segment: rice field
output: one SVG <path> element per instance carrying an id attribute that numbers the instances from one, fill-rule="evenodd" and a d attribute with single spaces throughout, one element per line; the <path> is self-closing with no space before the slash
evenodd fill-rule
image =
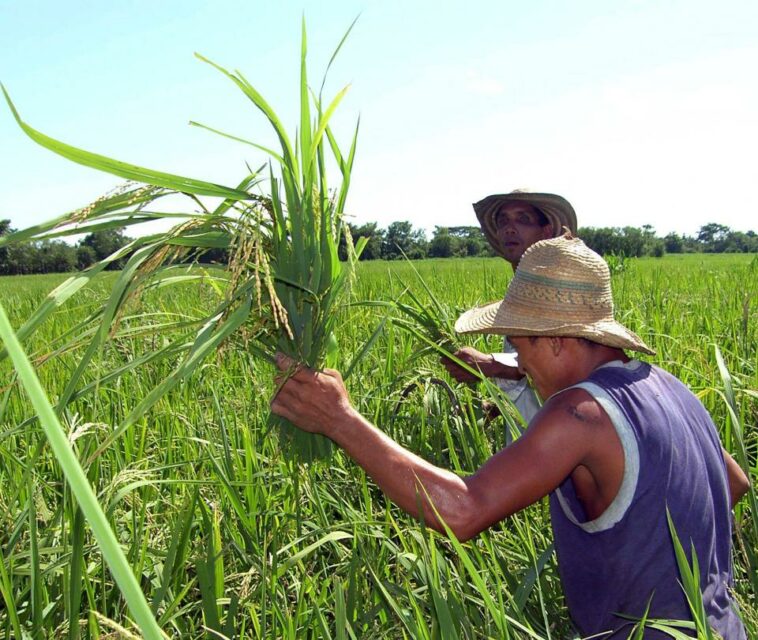
<path id="1" fill-rule="evenodd" d="M 116 438 L 109 437 L 134 406 L 176 367 L 171 352 L 113 378 L 103 375 L 157 351 L 166 339 L 159 327 L 169 319 L 201 317 L 218 303 L 219 290 L 179 284 L 146 293 L 142 304 L 128 308 L 115 335 L 92 360 L 61 420 L 161 630 L 170 638 L 565 638 L 570 631 L 552 551 L 547 504 L 543 501 L 462 546 L 420 525 L 394 507 L 342 453 L 305 465 L 284 456 L 267 414 L 273 387 L 273 367 L 248 353 L 242 335 L 234 334 L 219 351 Z M 452 317 L 467 306 L 501 297 L 510 274 L 500 259 L 454 259 L 437 261 L 360 263 L 350 303 L 337 310 L 335 333 L 353 402 L 382 429 L 425 458 L 466 474 L 503 445 L 508 418 L 484 419 L 478 389 L 450 381 L 423 339 L 391 321 L 392 306 L 365 303 L 407 300 L 408 292 Z M 132 638 L 140 635 L 10 366 L 6 358 L 0 365 L 0 638 Z M 730 452 L 745 444 L 753 481 L 756 477 L 758 402 L 757 257 L 740 255 L 691 255 L 624 261 L 612 276 L 618 316 L 659 352 L 652 360 L 686 381 L 709 409 Z M 24 344 L 52 402 L 60 396 L 86 344 L 83 325 L 117 275 L 104 274 L 57 312 Z M 751 637 L 758 637 L 757 571 L 758 517 L 745 497 L 735 511 L 735 590 Z M 17 328 L 65 276 L 21 276 L 0 279 L 0 300 Z M 496 350 L 498 339 L 478 337 L 468 343 Z"/>

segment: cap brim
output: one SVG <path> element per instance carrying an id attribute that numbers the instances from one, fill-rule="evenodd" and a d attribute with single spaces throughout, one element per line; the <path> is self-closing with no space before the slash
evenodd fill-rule
<path id="1" fill-rule="evenodd" d="M 528 204 L 540 210 L 547 218 L 553 229 L 553 238 L 562 235 L 567 228 L 573 235 L 577 235 L 577 223 L 575 211 L 570 203 L 562 197 L 555 194 L 524 192 L 491 195 L 472 205 L 474 209 L 482 229 L 490 244 L 497 253 L 505 257 L 497 237 L 497 230 L 495 222 L 495 215 L 500 209 L 503 204 L 517 202 Z"/>

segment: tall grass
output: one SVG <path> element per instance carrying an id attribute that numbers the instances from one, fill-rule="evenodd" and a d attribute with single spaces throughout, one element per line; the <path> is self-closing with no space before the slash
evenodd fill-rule
<path id="1" fill-rule="evenodd" d="M 219 297 L 211 285 L 198 290 L 193 282 L 181 282 L 172 289 L 147 289 L 139 318 L 124 317 L 121 331 L 96 354 L 81 379 L 90 392 L 74 396 L 61 417 L 84 469 L 161 629 L 170 636 L 193 638 L 564 638 L 570 632 L 551 545 L 547 504 L 538 504 L 461 547 L 419 525 L 399 511 L 339 452 L 318 467 L 296 465 L 282 454 L 278 437 L 267 429 L 268 404 L 272 391 L 272 368 L 246 355 L 241 338 L 205 360 L 196 375 L 173 387 L 115 440 L 102 447 L 133 406 L 174 369 L 168 358 L 155 358 L 106 380 L 100 372 L 118 370 L 162 345 L 159 334 L 138 332 L 145 316 L 208 313 Z M 0 585 L 14 609 L 0 605 L 0 637 L 16 638 L 15 625 L 30 634 L 36 627 L 49 637 L 67 637 L 74 629 L 91 638 L 115 634 L 112 623 L 136 631 L 100 553 L 7 361 L 0 363 L 0 542 L 3 558 Z M 695 257 L 632 261 L 613 280 L 621 316 L 659 351 L 655 360 L 687 381 L 713 414 L 724 442 L 736 454 L 736 434 L 714 345 L 718 346 L 731 379 L 735 415 L 739 418 L 750 477 L 756 479 L 757 372 L 754 309 L 746 326 L 735 291 L 755 296 L 755 280 L 747 257 Z M 427 344 L 387 321 L 348 379 L 352 398 L 363 413 L 429 460 L 465 473 L 475 468 L 503 443 L 503 422 L 487 423 L 478 406 L 476 390 L 464 385 L 453 386 L 461 411 L 454 414 L 446 392 L 423 381 L 403 398 L 406 381 L 422 368 L 443 378 L 436 355 L 417 356 Z M 59 306 L 28 338 L 25 346 L 51 399 L 59 398 L 87 343 L 45 359 L 72 336 L 119 274 L 101 273 L 81 289 L 81 303 Z M 414 263 L 440 304 L 461 308 L 501 296 L 509 273 L 501 260 L 465 259 Z M 750 556 L 758 546 L 753 506 L 745 499 L 735 511 L 735 588 L 751 638 L 758 635 L 755 567 Z M 359 263 L 352 301 L 395 299 L 415 278 L 407 264 Z M 343 369 L 391 312 L 378 307 L 353 305 L 337 310 L 336 325 Z M 0 297 L 17 329 L 54 283 L 52 277 L 0 279 Z M 470 337 L 480 349 L 497 348 L 497 338 Z"/>
<path id="2" fill-rule="evenodd" d="M 110 570 L 145 637 L 158 640 L 163 638 L 141 590 L 77 459 L 75 452 L 34 372 L 30 363 L 13 332 L 2 304 L 0 304 L 0 336 L 9 353 L 20 380 L 38 417 L 48 442 L 64 473 L 81 511 L 87 519 Z M 41 576 L 36 571 L 31 576 L 33 633 L 40 633 L 43 618 Z M 35 567 L 39 567 L 39 555 L 36 504 L 30 503 L 29 508 L 29 523 L 32 561 Z M 14 632 L 18 637 L 22 635 L 19 621 L 7 582 L 7 575 L 4 570 L 2 595 L 6 605 L 14 613 L 10 617 Z"/>
<path id="3" fill-rule="evenodd" d="M 354 247 L 342 220 L 356 148 L 357 126 L 347 153 L 341 151 L 329 124 L 348 87 L 341 89 L 329 103 L 322 98 L 326 75 L 317 94 L 309 87 L 306 62 L 307 36 L 302 23 L 299 87 L 300 117 L 293 142 L 276 112 L 240 71 L 229 71 L 199 54 L 195 55 L 234 83 L 273 128 L 281 149 L 276 150 L 195 122 L 191 124 L 251 146 L 270 156 L 269 164 L 249 173 L 234 188 L 132 165 L 71 146 L 39 132 L 22 119 L 4 86 L 4 96 L 19 126 L 34 141 L 69 160 L 128 179 L 129 183 L 91 204 L 49 222 L 0 238 L 0 246 L 174 218 L 178 215 L 152 210 L 163 197 L 181 194 L 201 210 L 179 215 L 185 219 L 167 232 L 143 236 L 54 289 L 19 329 L 19 338 L 25 341 L 54 310 L 77 296 L 83 287 L 116 260 L 127 259 L 125 266 L 100 305 L 61 348 L 67 351 L 84 342 L 88 343 L 57 404 L 59 413 L 86 388 L 82 380 L 95 355 L 111 340 L 122 335 L 159 333 L 164 344 L 150 358 L 170 358 L 177 363 L 171 374 L 148 392 L 97 451 L 96 455 L 151 409 L 169 390 L 188 379 L 231 335 L 242 335 L 247 350 L 256 358 L 272 361 L 277 349 L 316 368 L 337 357 L 338 345 L 334 329 L 336 311 L 351 284 L 351 274 L 362 246 Z M 202 312 L 150 318 L 142 322 L 129 315 L 145 292 L 193 282 L 199 290 L 210 287 L 219 294 L 216 303 Z M 272 418 L 281 428 L 284 442 L 296 457 L 307 460 L 329 454 L 332 445 L 327 439 L 305 433 L 280 420 Z M 229 263 L 210 267 L 198 264 L 198 257 L 210 250 L 225 250 Z M 338 258 L 338 246 L 345 233 L 348 259 L 344 264 Z M 327 167 L 331 163 L 341 176 L 336 187 L 328 180 Z M 205 205 L 200 195 L 221 199 L 213 208 Z M 101 373 L 106 378 L 125 375 L 124 369 Z M 327 72 L 345 40 L 347 33 L 334 51 Z M 259 193 L 266 176 L 268 188 Z"/>

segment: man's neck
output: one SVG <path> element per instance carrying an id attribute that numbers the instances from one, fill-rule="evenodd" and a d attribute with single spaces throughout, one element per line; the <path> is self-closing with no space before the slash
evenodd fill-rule
<path id="1" fill-rule="evenodd" d="M 581 380 L 585 378 L 598 368 L 613 361 L 619 361 L 623 363 L 631 361 L 622 349 L 610 347 L 603 345 L 597 345 L 587 349 L 586 356 L 581 368 L 582 374 Z"/>
<path id="2" fill-rule="evenodd" d="M 552 388 L 543 389 L 547 397 L 581 382 L 587 378 L 594 370 L 603 365 L 615 361 L 627 362 L 630 360 L 622 350 L 597 344 L 588 345 L 584 341 L 567 339 L 563 342 L 568 348 L 562 352 L 559 360 L 555 364 L 561 373 L 553 380 Z"/>

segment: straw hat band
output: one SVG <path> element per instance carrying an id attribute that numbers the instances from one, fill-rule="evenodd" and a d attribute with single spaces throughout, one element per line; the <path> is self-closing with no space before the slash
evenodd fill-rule
<path id="1" fill-rule="evenodd" d="M 585 292 L 595 295 L 607 293 L 607 288 L 603 283 L 575 280 L 567 280 L 530 272 L 523 272 L 519 274 L 518 284 L 529 284 L 557 289 L 561 289 Z"/>
<path id="2" fill-rule="evenodd" d="M 584 322 L 591 323 L 611 320 L 613 316 L 612 309 L 609 305 L 605 304 L 588 307 L 578 300 L 567 295 L 565 299 L 545 298 L 534 296 L 530 299 L 524 298 L 509 298 L 508 305 L 507 320 L 508 324 L 515 324 L 523 318 L 523 323 L 518 326 L 535 326 L 534 319 L 534 307 L 535 301 L 540 307 L 541 322 L 551 322 L 556 321 L 561 323 Z"/>
<path id="3" fill-rule="evenodd" d="M 538 334 L 547 330 L 551 331 L 564 327 L 572 327 L 614 324 L 612 315 L 606 307 L 583 312 L 578 309 L 567 310 L 559 301 L 546 302 L 538 301 L 541 311 L 539 321 L 535 323 L 534 310 L 534 301 L 525 303 L 521 300 L 509 301 L 501 301 L 472 309 L 462 315 L 456 323 L 455 330 L 462 333 L 485 331 L 489 333 L 506 333 L 495 328 L 503 326 L 516 331 L 522 335 Z"/>
<path id="4" fill-rule="evenodd" d="M 508 323 L 520 315 L 534 319 L 537 304 L 540 315 L 544 318 L 561 318 L 564 323 L 572 320 L 593 322 L 613 318 L 613 302 L 608 288 L 596 283 L 579 281 L 570 281 L 523 271 L 511 283 L 505 301 L 509 308 Z"/>

